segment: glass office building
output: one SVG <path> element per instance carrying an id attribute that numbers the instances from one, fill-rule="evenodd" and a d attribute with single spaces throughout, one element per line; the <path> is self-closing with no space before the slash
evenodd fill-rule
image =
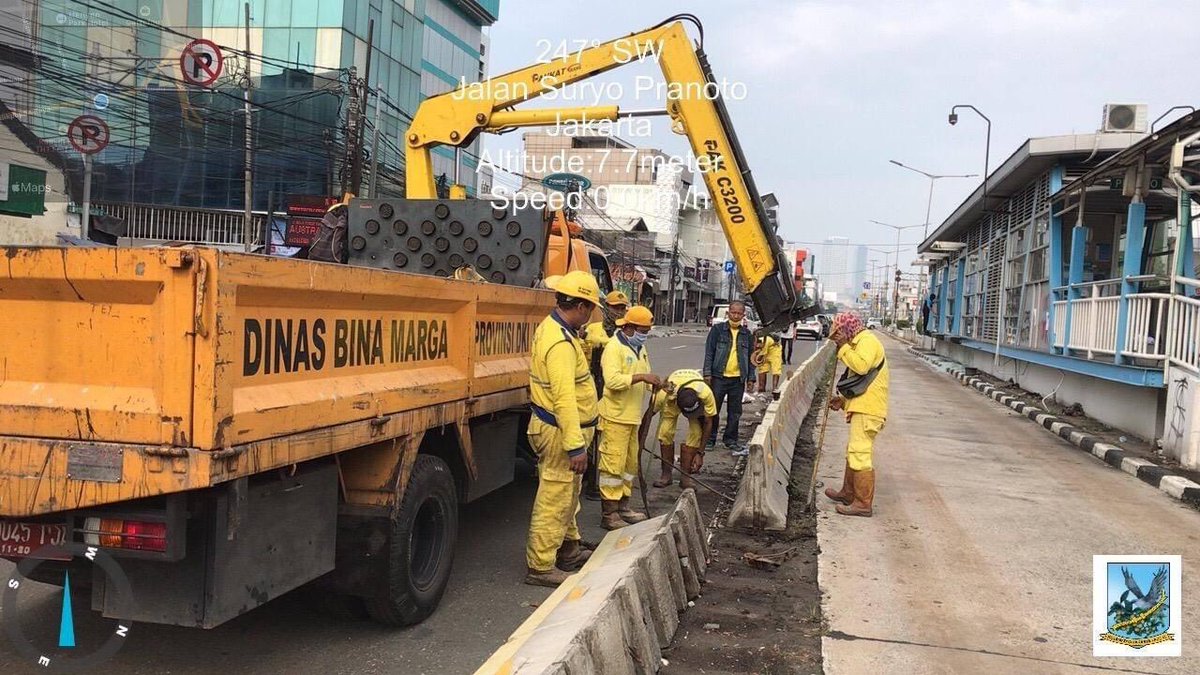
<path id="1" fill-rule="evenodd" d="M 69 122 L 82 113 L 102 118 L 110 129 L 110 146 L 95 156 L 93 192 L 96 200 L 227 209 L 243 208 L 244 126 L 241 97 L 246 76 L 252 83 L 255 209 L 266 209 L 268 194 L 337 194 L 347 169 L 346 128 L 351 96 L 349 69 L 355 66 L 358 78 L 366 75 L 370 20 L 375 21 L 369 87 L 382 95 L 367 99 L 364 185 L 378 163 L 380 193 L 398 193 L 403 187 L 403 135 L 422 98 L 451 89 L 462 79 L 477 81 L 486 71 L 484 30 L 498 18 L 499 0 L 250 0 L 248 48 L 244 0 L 115 0 L 111 4 L 60 0 L 43 0 L 31 28 L 44 67 L 33 76 L 35 98 L 28 123 L 44 140 L 74 157 L 66 135 Z M 207 88 L 183 82 L 180 57 L 186 44 L 198 37 L 219 45 L 225 58 L 220 76 Z M 462 182 L 469 184 L 479 160 L 477 144 L 462 154 Z M 453 177 L 453 151 L 437 152 L 435 170 Z M 380 123 L 377 143 L 371 130 L 376 119 Z"/>

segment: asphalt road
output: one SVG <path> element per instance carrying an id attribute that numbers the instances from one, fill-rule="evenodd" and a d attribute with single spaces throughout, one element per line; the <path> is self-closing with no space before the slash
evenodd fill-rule
<path id="1" fill-rule="evenodd" d="M 436 614 L 420 625 L 406 629 L 388 629 L 367 621 L 348 621 L 334 618 L 320 610 L 312 593 L 302 588 L 209 631 L 144 624 L 134 625 L 121 652 L 103 670 L 122 673 L 388 673 L 431 674 L 473 672 L 551 592 L 521 583 L 524 572 L 524 543 L 537 479 L 525 477 L 482 499 L 463 507 L 456 561 L 448 590 Z M 672 335 L 654 337 L 648 344 L 655 372 L 665 376 L 677 368 L 702 366 L 704 330 L 693 329 Z M 35 584 L 23 590 L 20 605 L 21 623 L 30 634 L 39 631 L 58 632 L 61 588 Z M 0 668 L 8 672 L 45 672 L 18 653 L 8 640 L 0 639 Z M 605 533 L 599 526 L 599 503 L 585 500 L 578 520 L 585 537 L 598 541 Z M 108 625 L 95 614 L 82 612 L 75 619 L 79 635 L 105 630 Z M 814 342 L 799 341 L 792 364 L 798 364 L 813 351 Z M 0 560 L 0 578 L 8 577 L 13 564 Z M 680 441 L 687 427 L 680 424 Z M 657 475 L 649 467 L 646 476 Z"/>
<path id="2" fill-rule="evenodd" d="M 1093 628 L 1093 555 L 1182 555 L 1183 575 L 1192 575 L 1200 550 L 1200 513 L 1146 484 L 1047 434 L 1042 428 L 907 353 L 903 342 L 885 339 L 891 373 L 888 421 L 877 440 L 874 461 L 878 476 L 873 519 L 838 517 L 829 499 L 819 495 L 820 580 L 827 631 L 823 639 L 824 672 L 833 675 L 869 673 L 987 673 L 991 675 L 1118 673 L 1200 673 L 1200 656 L 1191 637 L 1181 636 L 1182 658 L 1093 657 L 1093 643 L 1101 632 Z M 818 476 L 827 485 L 840 485 L 849 426 L 831 418 Z M 1183 577 L 1184 598 L 1176 602 L 1182 615 L 1180 633 L 1200 624 L 1194 575 Z M 1107 603 L 1101 594 L 1101 617 Z"/>

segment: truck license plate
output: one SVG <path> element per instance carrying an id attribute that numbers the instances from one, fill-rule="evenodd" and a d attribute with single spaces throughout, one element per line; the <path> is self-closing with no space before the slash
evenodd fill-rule
<path id="1" fill-rule="evenodd" d="M 11 521 L 0 521 L 0 556 L 11 557 L 28 557 L 44 545 L 62 545 L 67 539 L 67 528 L 66 524 L 27 523 Z M 54 555 L 52 556 L 41 556 L 49 559 L 70 559 L 70 555 Z"/>

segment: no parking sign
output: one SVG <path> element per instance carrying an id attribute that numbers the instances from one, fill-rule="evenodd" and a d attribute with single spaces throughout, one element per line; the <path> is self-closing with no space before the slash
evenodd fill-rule
<path id="1" fill-rule="evenodd" d="M 180 64 L 184 80 L 190 84 L 201 86 L 210 86 L 217 80 L 223 69 L 223 55 L 219 47 L 212 41 L 205 39 L 195 39 L 183 48 L 180 59 Z"/>
<path id="2" fill-rule="evenodd" d="M 109 127 L 104 121 L 94 115 L 81 115 L 73 120 L 69 125 L 67 131 L 68 140 L 73 147 L 82 154 L 88 155 L 98 153 L 108 145 L 110 137 Z"/>

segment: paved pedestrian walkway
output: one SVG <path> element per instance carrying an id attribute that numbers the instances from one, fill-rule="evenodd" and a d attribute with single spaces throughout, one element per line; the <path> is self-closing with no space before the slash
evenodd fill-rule
<path id="1" fill-rule="evenodd" d="M 878 477 L 874 519 L 850 518 L 833 513 L 833 504 L 819 492 L 820 589 L 828 631 L 823 641 L 825 672 L 831 675 L 874 673 L 1086 673 L 1093 672 L 1200 673 L 1200 545 L 1200 513 L 1141 482 L 1051 438 L 1007 408 L 978 395 L 908 353 L 901 342 L 885 339 L 891 371 L 891 407 L 886 428 L 878 438 L 875 460 Z M 1092 658 L 1092 554 L 1181 554 L 1183 562 L 1183 656 L 1179 658 Z M 818 479 L 839 488 L 848 428 L 836 412 L 830 418 Z"/>

